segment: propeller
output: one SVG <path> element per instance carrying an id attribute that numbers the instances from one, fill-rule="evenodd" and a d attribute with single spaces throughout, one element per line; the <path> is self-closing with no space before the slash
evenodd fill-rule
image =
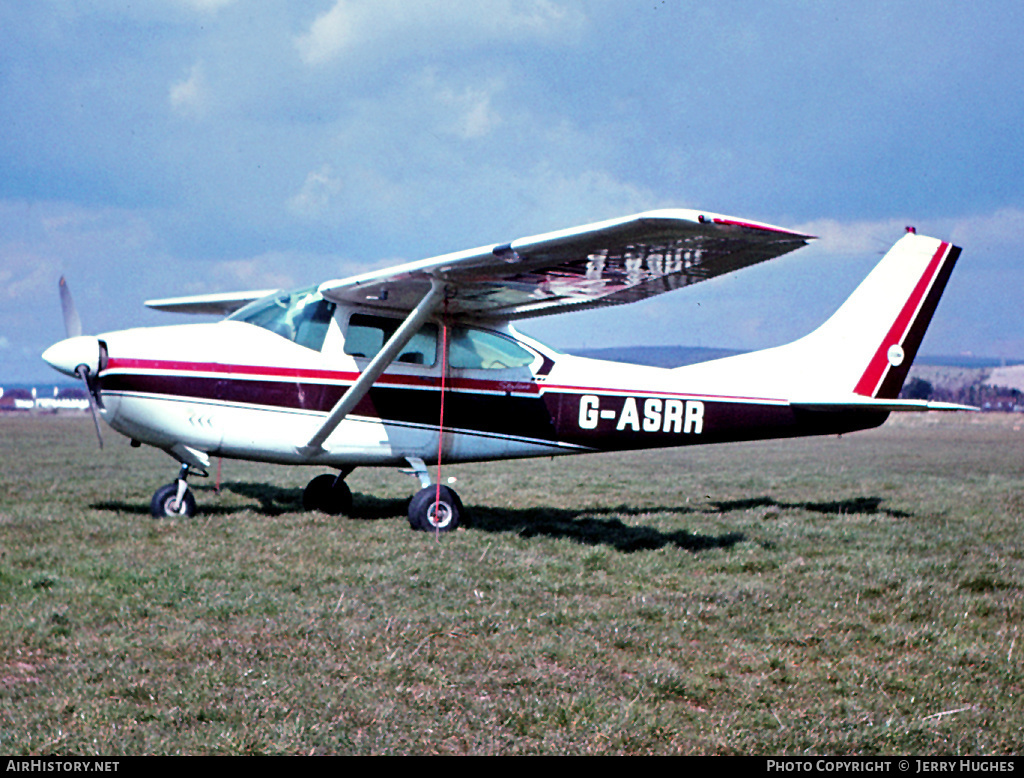
<path id="1" fill-rule="evenodd" d="M 59 290 L 64 321 L 66 332 L 68 338 L 77 337 L 82 336 L 82 328 L 81 321 L 74 303 L 71 293 L 64 276 L 61 276 L 59 283 Z"/>
<path id="2" fill-rule="evenodd" d="M 65 278 L 61 276 L 59 283 L 59 290 L 66 333 L 69 339 L 82 337 L 82 326 L 81 321 Z M 103 449 L 103 442 L 100 427 L 98 412 L 98 386 L 96 382 L 96 376 L 91 373 L 87 364 L 81 363 L 74 368 L 74 373 L 86 384 L 89 405 L 97 436 L 99 447 Z"/>

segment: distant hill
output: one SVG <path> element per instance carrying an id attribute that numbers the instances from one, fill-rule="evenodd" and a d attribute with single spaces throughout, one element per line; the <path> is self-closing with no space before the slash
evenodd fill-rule
<path id="1" fill-rule="evenodd" d="M 915 360 L 914 365 L 929 366 L 957 367 L 979 369 L 1004 367 L 1024 364 L 1023 360 L 1009 360 L 1000 358 L 969 355 L 935 356 L 920 355 Z"/>
<path id="2" fill-rule="evenodd" d="M 995 367 L 991 371 L 985 381 L 990 385 L 1004 387 L 1024 392 L 1024 365 L 1016 364 L 1017 365 Z"/>

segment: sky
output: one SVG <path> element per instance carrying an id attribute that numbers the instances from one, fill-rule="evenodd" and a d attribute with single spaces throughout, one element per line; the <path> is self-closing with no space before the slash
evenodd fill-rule
<path id="1" fill-rule="evenodd" d="M 648 0 L 38 0 L 0 0 L 0 383 L 54 380 L 38 354 L 65 335 L 56 283 L 66 275 L 87 333 L 194 320 L 143 308 L 145 299 L 224 291 L 303 286 L 407 261 L 663 207 L 703 209 L 816 234 L 820 241 L 778 260 L 634 305 L 524 321 L 519 329 L 561 349 L 654 344 L 758 349 L 801 337 L 828 317 L 908 225 L 965 249 L 922 347 L 923 355 L 966 354 L 1024 360 L 1024 88 L 1024 4 L 1000 0 L 977 4 L 862 0 L 857 3 Z"/>

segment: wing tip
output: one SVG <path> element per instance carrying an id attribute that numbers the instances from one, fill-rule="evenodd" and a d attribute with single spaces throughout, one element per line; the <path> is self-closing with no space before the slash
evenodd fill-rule
<path id="1" fill-rule="evenodd" d="M 693 222 L 702 225 L 730 228 L 737 228 L 775 234 L 781 237 L 805 241 L 818 240 L 819 236 L 799 232 L 773 224 L 706 211 L 682 209 L 660 209 L 638 214 L 634 217 L 642 220 L 671 219 Z"/>
<path id="2" fill-rule="evenodd" d="M 788 229 L 769 224 L 752 221 L 735 219 L 727 217 L 714 217 L 711 221 L 715 224 L 725 226 L 742 228 L 774 233 L 790 238 L 795 238 L 803 241 L 818 240 L 819 236 L 801 233 Z M 701 222 L 705 221 L 706 217 L 702 215 L 698 218 Z"/>

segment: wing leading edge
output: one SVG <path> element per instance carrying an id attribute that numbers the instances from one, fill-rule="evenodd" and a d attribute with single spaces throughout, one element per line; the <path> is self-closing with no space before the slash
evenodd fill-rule
<path id="1" fill-rule="evenodd" d="M 675 209 L 655 211 L 441 256 L 322 284 L 319 292 L 329 300 L 395 311 L 411 311 L 430 289 L 432 279 L 444 280 L 448 289 L 448 313 L 482 319 L 509 320 L 638 301 L 768 260 L 802 247 L 814 237 L 766 224 L 697 211 Z"/>

